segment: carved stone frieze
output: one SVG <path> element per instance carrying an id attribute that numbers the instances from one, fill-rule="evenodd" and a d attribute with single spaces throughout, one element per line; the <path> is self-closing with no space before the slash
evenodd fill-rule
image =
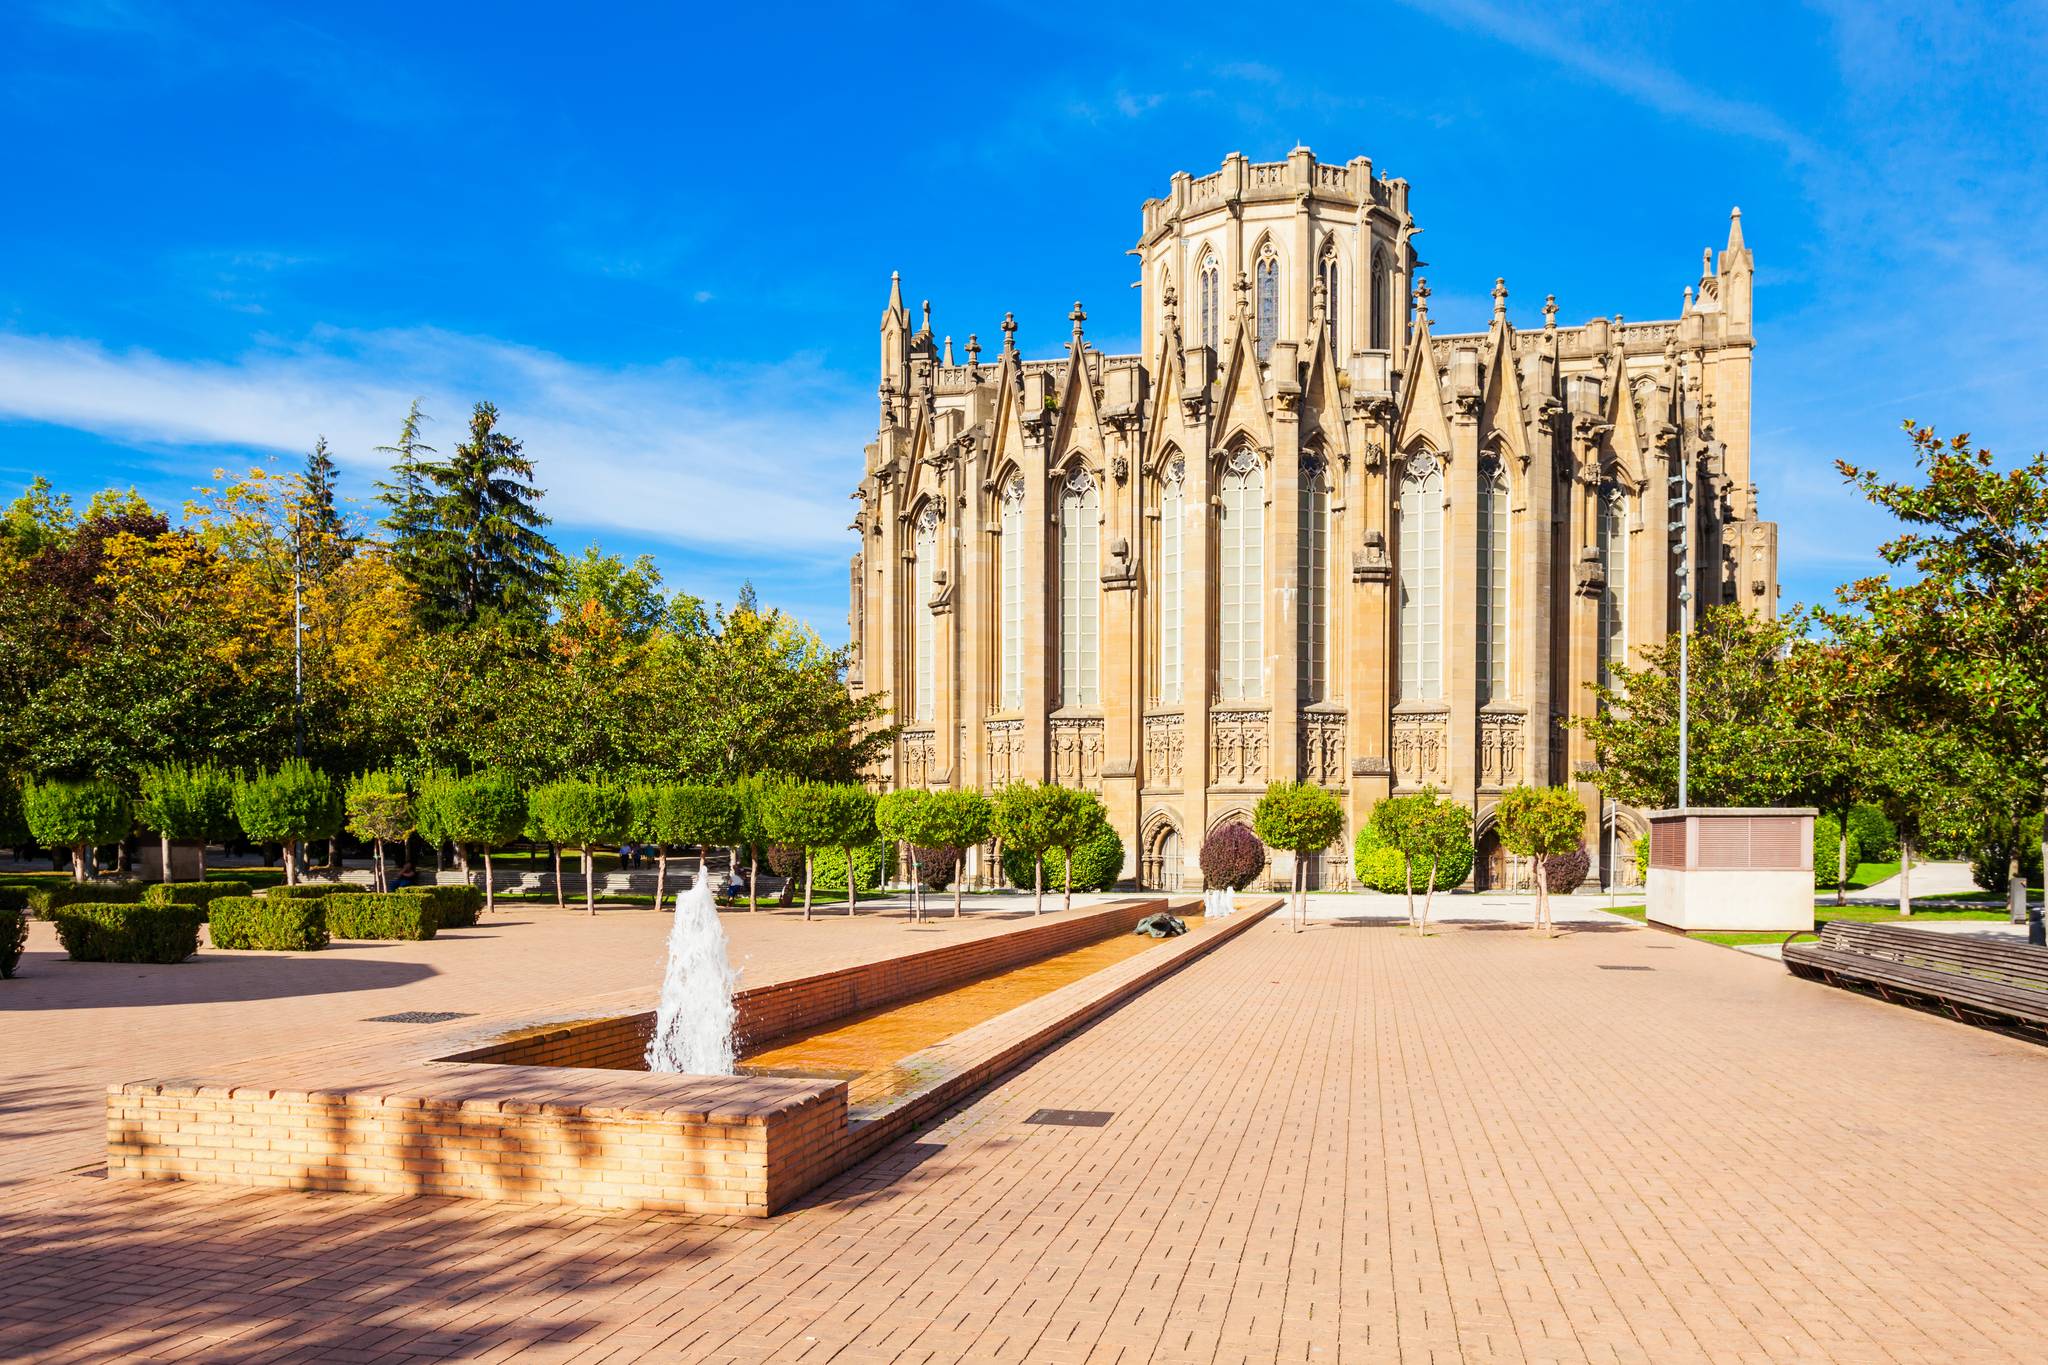
<path id="1" fill-rule="evenodd" d="M 1051 763 L 1052 780 L 1059 785 L 1083 789 L 1100 789 L 1104 736 L 1102 720 L 1098 717 L 1081 718 L 1054 718 L 1050 723 Z"/>
<path id="2" fill-rule="evenodd" d="M 1526 717 L 1518 712 L 1482 712 L 1479 719 L 1480 787 L 1492 789 L 1505 789 L 1524 781 Z"/>
<path id="3" fill-rule="evenodd" d="M 988 781 L 991 786 L 999 787 L 1020 778 L 1023 772 L 1023 721 L 1014 719 L 985 721 L 985 732 Z"/>
<path id="4" fill-rule="evenodd" d="M 902 764 L 900 785 L 907 788 L 921 788 L 930 784 L 936 763 L 936 739 L 934 730 L 906 730 L 901 737 Z"/>
<path id="5" fill-rule="evenodd" d="M 1392 722 L 1392 764 L 1396 785 L 1405 788 L 1433 785 L 1440 788 L 1449 785 L 1448 748 L 1448 714 L 1439 712 L 1395 713 Z"/>
<path id="6" fill-rule="evenodd" d="M 1300 780 L 1321 785 L 1341 785 L 1345 778 L 1346 716 L 1341 712 L 1305 711 L 1300 714 L 1298 726 L 1299 772 Z"/>
<path id="7" fill-rule="evenodd" d="M 1211 781 L 1217 785 L 1242 786 L 1262 784 L 1268 779 L 1268 714 L 1262 711 L 1215 711 L 1211 717 Z"/>
<path id="8" fill-rule="evenodd" d="M 1184 717 L 1178 713 L 1145 717 L 1144 723 L 1145 784 L 1152 787 L 1178 788 L 1183 782 L 1185 732 Z"/>

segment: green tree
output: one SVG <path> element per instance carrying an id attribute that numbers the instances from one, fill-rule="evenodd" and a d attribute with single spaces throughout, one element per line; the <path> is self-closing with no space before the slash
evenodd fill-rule
<path id="1" fill-rule="evenodd" d="M 35 842 L 46 847 L 68 847 L 72 852 L 73 881 L 83 882 L 92 849 L 125 839 L 133 826 L 128 800 L 117 783 L 101 778 L 81 781 L 53 781 L 29 784 L 23 791 L 23 812 L 26 824 Z"/>
<path id="2" fill-rule="evenodd" d="M 427 471 L 437 450 L 420 439 L 422 426 L 429 419 L 422 414 L 418 398 L 413 399 L 396 444 L 375 448 L 391 459 L 391 480 L 377 482 L 378 500 L 386 510 L 380 525 L 389 535 L 391 561 L 407 582 L 424 588 L 447 556 L 438 543 L 441 533 L 435 517 L 434 500 Z"/>
<path id="3" fill-rule="evenodd" d="M 1943 441 L 1933 428 L 1905 422 L 1920 475 L 1910 481 L 1890 479 L 1873 469 L 1839 460 L 1842 475 L 1907 528 L 1878 550 L 1888 565 L 1908 571 L 1909 581 L 1895 583 L 1889 573 L 1863 578 L 1843 588 L 1842 607 L 1863 615 L 1884 647 L 1912 659 L 1924 711 L 1975 737 L 1971 745 L 2035 781 L 2048 766 L 2048 453 L 2037 453 L 2005 469 L 1988 449 L 1973 447 L 1966 432 Z M 2025 882 L 2015 876 L 2008 887 L 2016 919 L 2024 912 Z"/>
<path id="4" fill-rule="evenodd" d="M 1087 791 L 1049 785 L 1046 790 L 1052 803 L 1052 841 L 1048 850 L 1060 852 L 1063 862 L 1063 909 L 1071 909 L 1076 851 L 1095 840 L 1110 827 L 1106 809 L 1098 795 Z"/>
<path id="5" fill-rule="evenodd" d="M 160 835 L 164 882 L 171 881 L 172 841 L 196 841 L 199 846 L 200 881 L 205 879 L 205 848 L 209 841 L 230 839 L 237 831 L 233 807 L 234 780 L 228 773 L 212 764 L 158 765 L 144 769 L 139 776 L 139 790 L 134 812 L 137 824 Z"/>
<path id="6" fill-rule="evenodd" d="M 737 780 L 731 787 L 740 807 L 740 836 L 746 846 L 749 863 L 749 873 L 747 881 L 749 910 L 754 910 L 758 897 L 758 870 L 763 851 L 772 841 L 767 828 L 766 811 L 773 798 L 771 789 L 782 784 L 782 780 L 763 774 L 751 774 Z"/>
<path id="7" fill-rule="evenodd" d="M 910 874 L 909 917 L 914 921 L 922 918 L 923 887 L 917 850 L 919 844 L 930 842 L 927 815 L 934 793 L 921 788 L 902 788 L 883 793 L 876 802 L 875 823 L 880 836 L 897 844 Z"/>
<path id="8" fill-rule="evenodd" d="M 660 805 L 660 844 L 689 844 L 698 847 L 698 875 L 700 879 L 708 875 L 708 850 L 710 846 L 735 844 L 741 839 L 744 814 L 738 797 L 728 788 L 698 784 L 678 784 L 662 788 L 663 799 Z"/>
<path id="9" fill-rule="evenodd" d="M 518 441 L 498 429 L 499 412 L 486 401 L 473 409 L 468 439 L 457 444 L 449 458 L 420 467 L 430 489 L 434 534 L 419 547 L 425 553 L 415 585 L 430 625 L 465 625 L 491 618 L 538 620 L 558 571 L 559 556 L 542 531 L 549 521 L 537 508 L 543 492 L 534 482 L 534 464 Z"/>
<path id="10" fill-rule="evenodd" d="M 964 859 L 967 851 L 980 845 L 991 836 L 994 812 L 989 798 L 976 790 L 944 790 L 931 793 L 923 812 L 922 826 L 926 836 L 920 841 L 928 845 L 949 845 L 960 849 L 963 863 L 953 880 L 954 918 L 961 917 L 964 881 Z"/>
<path id="11" fill-rule="evenodd" d="M 1576 850 L 1585 838 L 1586 811 L 1575 795 L 1565 787 L 1534 788 L 1523 784 L 1503 794 L 1495 810 L 1495 827 L 1503 846 L 1516 854 L 1535 859 L 1537 897 L 1531 928 L 1554 934 L 1548 894 L 1547 858 Z"/>
<path id="12" fill-rule="evenodd" d="M 669 604 L 661 590 L 662 576 L 650 555 L 638 555 L 629 566 L 617 556 L 605 554 L 594 544 L 587 547 L 581 557 L 565 561 L 551 594 L 551 608 L 557 619 L 574 620 L 596 611 L 616 623 L 627 639 L 638 642 L 648 640 L 669 621 Z"/>
<path id="13" fill-rule="evenodd" d="M 337 502 L 338 469 L 323 434 L 309 453 L 299 479 L 292 510 L 292 533 L 304 570 L 316 580 L 324 580 L 339 561 L 350 553 L 351 539 Z"/>
<path id="14" fill-rule="evenodd" d="M 1369 817 L 1373 834 L 1382 844 L 1399 852 L 1404 860 L 1404 883 L 1410 925 L 1419 933 L 1426 934 L 1441 863 L 1470 851 L 1470 815 L 1463 807 L 1442 798 L 1432 787 L 1419 792 L 1380 800 Z M 1413 874 L 1418 865 L 1428 868 L 1425 896 L 1418 916 L 1413 890 Z"/>
<path id="15" fill-rule="evenodd" d="M 395 773 L 379 770 L 358 774 L 349 780 L 345 793 L 346 827 L 356 838 L 371 842 L 373 849 L 375 886 L 379 893 L 389 891 L 384 846 L 387 841 L 404 841 L 415 831 L 415 820 L 412 798 L 404 780 Z"/>
<path id="16" fill-rule="evenodd" d="M 826 825 L 831 833 L 827 843 L 840 849 L 844 854 L 849 874 L 847 880 L 847 915 L 855 914 L 857 877 L 853 873 L 855 847 L 872 843 L 877 838 L 875 793 L 855 783 L 833 783 L 827 788 L 825 797 Z"/>
<path id="17" fill-rule="evenodd" d="M 1029 858 L 1034 866 L 1033 886 L 1034 914 L 1042 913 L 1044 886 L 1044 858 L 1062 836 L 1063 798 L 1058 794 L 1062 789 L 1046 784 L 1012 782 L 1001 789 L 994 797 L 992 827 L 1002 847 Z"/>
<path id="18" fill-rule="evenodd" d="M 48 477 L 38 475 L 0 518 L 0 536 L 17 558 L 28 559 L 46 548 L 62 545 L 77 520 L 69 494 L 57 493 Z"/>
<path id="19" fill-rule="evenodd" d="M 1710 806 L 1773 806 L 1799 799 L 1815 785 L 1815 762 L 1809 738 L 1801 733 L 1780 660 L 1805 623 L 1796 613 L 1770 622 L 1734 606 L 1718 606 L 1704 611 L 1689 642 L 1689 803 Z M 1614 666 L 1610 685 L 1596 687 L 1596 713 L 1577 721 L 1592 738 L 1600 768 L 1596 781 L 1607 796 L 1622 803 L 1658 810 L 1678 805 L 1677 734 L 1679 641 L 1676 634 L 1663 644 L 1642 648 L 1642 667 Z"/>
<path id="20" fill-rule="evenodd" d="M 1304 871 L 1307 859 L 1324 851 L 1343 834 L 1344 817 L 1341 803 L 1327 789 L 1311 783 L 1278 782 L 1270 784 L 1253 811 L 1253 831 L 1268 848 L 1285 849 L 1294 854 L 1293 905 L 1293 929 L 1298 932 L 1305 927 L 1307 915 Z"/>
<path id="21" fill-rule="evenodd" d="M 300 852 L 305 841 L 332 837 L 341 829 L 344 817 L 342 794 L 327 774 L 301 759 L 292 759 L 236 782 L 233 803 L 236 821 L 251 840 L 282 845 L 286 885 L 296 885 L 300 875 Z"/>
<path id="22" fill-rule="evenodd" d="M 762 812 L 763 828 L 774 843 L 801 849 L 804 854 L 804 916 L 807 922 L 812 914 L 815 850 L 836 844 L 834 787 L 823 783 L 790 782 L 767 789 Z M 853 894 L 854 877 L 849 874 L 849 897 Z"/>
<path id="23" fill-rule="evenodd" d="M 511 774 L 495 769 L 485 769 L 447 782 L 440 795 L 438 817 L 448 836 L 459 847 L 476 847 L 481 850 L 486 911 L 495 910 L 493 849 L 520 837 L 528 821 L 528 805 L 525 793 Z M 557 858 L 558 902 L 560 901 L 559 862 Z"/>
<path id="24" fill-rule="evenodd" d="M 616 843 L 631 826 L 633 813 L 630 799 L 625 789 L 600 781 L 566 780 L 547 784 L 531 794 L 530 803 L 534 819 L 547 841 L 580 849 L 587 914 L 595 916 L 595 851 L 598 845 Z M 559 859 L 557 855 L 556 870 L 558 904 L 561 900 Z"/>

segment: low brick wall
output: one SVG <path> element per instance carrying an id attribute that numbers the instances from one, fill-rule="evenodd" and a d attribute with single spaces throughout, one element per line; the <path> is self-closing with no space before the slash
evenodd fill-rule
<path id="1" fill-rule="evenodd" d="M 637 1071 L 646 1016 L 626 1013 L 507 1032 L 508 1019 L 478 1021 L 387 1044 L 351 1044 L 250 1062 L 230 1070 L 256 1079 L 206 1077 L 140 1081 L 109 1087 L 108 1176 L 400 1195 L 434 1195 L 752 1216 L 771 1214 L 1190 961 L 1250 928 L 1281 903 L 1269 899 L 1074 982 L 905 1059 L 926 1082 L 872 1110 L 850 1115 L 844 1082 L 792 1077 L 691 1077 Z M 920 994 L 1093 940 L 1161 907 L 1159 900 L 1135 900 L 998 936 L 759 989 L 755 1027 L 789 1029 Z"/>

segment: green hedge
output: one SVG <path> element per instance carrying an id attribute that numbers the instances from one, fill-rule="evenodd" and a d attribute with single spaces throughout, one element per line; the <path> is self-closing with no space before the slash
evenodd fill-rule
<path id="1" fill-rule="evenodd" d="M 433 938 L 441 925 L 439 905 L 427 897 L 409 894 L 403 891 L 392 893 L 341 893 L 328 896 L 324 901 L 328 933 L 335 939 L 425 940 Z"/>
<path id="2" fill-rule="evenodd" d="M 1124 846 L 1114 829 L 1106 826 L 1095 838 L 1075 848 L 1073 865 L 1073 890 L 1078 891 L 1105 891 L 1113 889 L 1122 874 Z M 1003 858 L 1003 873 L 1012 886 L 1027 890 L 1034 886 L 1034 859 L 1006 849 Z M 1047 853 L 1044 862 L 1045 888 L 1051 891 L 1064 890 L 1066 871 L 1063 855 L 1055 849 Z"/>
<path id="3" fill-rule="evenodd" d="M 864 846 L 855 846 L 854 853 L 858 892 L 871 892 L 880 887 L 887 878 L 894 877 L 894 844 L 878 842 Z M 817 848 L 813 854 L 813 892 L 835 892 L 843 896 L 847 885 L 845 856 L 841 848 Z M 798 874 L 800 888 L 802 872 L 800 868 Z M 694 865 L 689 870 L 694 875 Z"/>
<path id="4" fill-rule="evenodd" d="M 329 941 L 324 899 L 290 898 L 274 901 L 245 896 L 230 896 L 212 902 L 209 936 L 213 948 L 237 950 L 309 951 L 326 947 Z"/>
<path id="5" fill-rule="evenodd" d="M 1849 828 L 1856 837 L 1861 862 L 1882 863 L 1896 860 L 1899 855 L 1899 843 L 1896 828 L 1878 807 L 1868 805 L 1853 806 L 1849 815 Z"/>
<path id="6" fill-rule="evenodd" d="M 170 964 L 183 961 L 197 951 L 202 910 L 195 906 L 147 906 L 136 903 L 97 902 L 62 905 L 53 912 L 59 938 L 73 961 Z"/>
<path id="7" fill-rule="evenodd" d="M 1369 823 L 1360 827 L 1354 846 L 1353 875 L 1364 886 L 1383 893 L 1400 894 L 1406 891 L 1406 860 L 1401 852 L 1382 843 Z M 1449 890 L 1463 884 L 1472 871 L 1474 854 L 1470 839 L 1440 860 L 1437 865 L 1436 890 Z M 1428 891 L 1427 870 L 1419 867 L 1416 892 Z"/>
<path id="8" fill-rule="evenodd" d="M 342 883 L 318 882 L 293 885 L 275 885 L 268 888 L 264 894 L 272 899 L 321 899 L 349 889 Z"/>
<path id="9" fill-rule="evenodd" d="M 1835 889 L 1838 878 L 1838 862 L 1844 841 L 1840 824 L 1834 815 L 1824 814 L 1817 817 L 1814 827 L 1813 876 L 1816 889 Z M 1846 865 L 1852 877 L 1862 857 L 1858 834 L 1852 822 L 1846 841 Z"/>
<path id="10" fill-rule="evenodd" d="M 53 880 L 45 884 L 27 888 L 25 892 L 27 907 L 34 916 L 45 919 L 53 918 L 56 910 L 64 906 L 78 904 L 139 904 L 147 885 L 138 881 L 101 882 L 91 881 L 80 883 Z"/>
<path id="11" fill-rule="evenodd" d="M 401 888 L 394 894 L 424 897 L 438 906 L 440 913 L 439 928 L 447 929 L 475 927 L 483 907 L 483 893 L 479 887 L 467 883 L 451 885 L 426 885 Z"/>
<path id="12" fill-rule="evenodd" d="M 227 898 L 246 898 L 252 894 L 252 888 L 248 883 L 230 880 L 219 881 L 158 883 L 150 884 L 143 890 L 141 904 L 156 906 L 179 904 L 197 906 L 204 910 L 217 900 Z"/>
<path id="13" fill-rule="evenodd" d="M 28 916 L 21 908 L 0 908 L 0 979 L 12 979 L 25 946 L 28 929 Z"/>

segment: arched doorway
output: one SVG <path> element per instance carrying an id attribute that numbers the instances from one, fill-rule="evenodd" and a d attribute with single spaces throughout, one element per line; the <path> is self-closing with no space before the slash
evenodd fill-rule
<path id="1" fill-rule="evenodd" d="M 1161 822 L 1147 842 L 1141 864 L 1141 885 L 1147 889 L 1171 892 L 1181 890 L 1183 858 L 1179 830 L 1170 823 Z"/>
<path id="2" fill-rule="evenodd" d="M 1480 833 L 1475 844 L 1475 889 L 1481 891 L 1501 891 L 1510 889 L 1510 877 L 1506 852 L 1493 825 L 1489 823 Z"/>

